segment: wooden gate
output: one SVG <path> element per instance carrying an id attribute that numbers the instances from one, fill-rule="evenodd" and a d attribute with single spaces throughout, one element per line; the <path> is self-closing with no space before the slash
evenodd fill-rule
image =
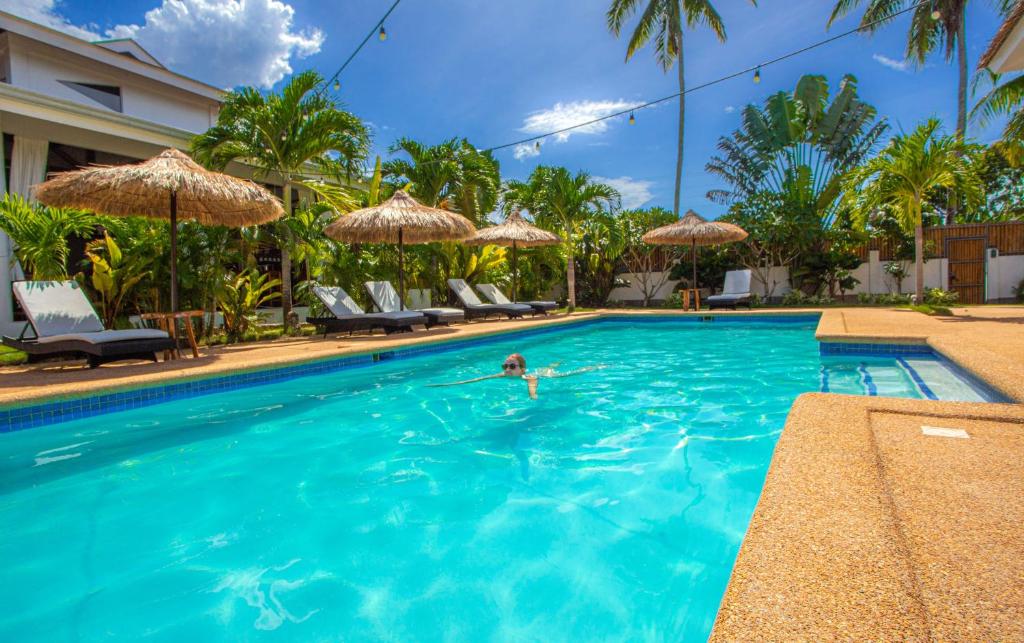
<path id="1" fill-rule="evenodd" d="M 949 289 L 959 293 L 959 302 L 965 304 L 982 304 L 985 299 L 985 265 L 986 241 L 985 237 L 946 238 L 946 254 L 949 264 Z"/>

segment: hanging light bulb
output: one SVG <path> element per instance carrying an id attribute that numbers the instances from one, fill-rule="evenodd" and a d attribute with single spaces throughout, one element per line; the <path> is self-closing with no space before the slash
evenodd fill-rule
<path id="1" fill-rule="evenodd" d="M 336 79 L 335 78 L 333 85 L 334 92 L 335 91 L 339 91 L 341 87 L 340 81 Z"/>
<path id="2" fill-rule="evenodd" d="M 753 80 L 755 84 L 759 84 L 761 81 L 761 71 L 759 66 L 755 71 L 753 78 Z"/>
<path id="3" fill-rule="evenodd" d="M 281 135 L 280 134 L 280 139 L 281 141 L 285 141 L 286 139 L 287 138 L 285 133 L 283 131 Z"/>
<path id="4" fill-rule="evenodd" d="M 938 8 L 933 0 L 931 4 L 932 9 L 931 14 L 931 18 L 936 21 L 940 20 L 942 16 L 941 12 Z"/>
<path id="5" fill-rule="evenodd" d="M 635 116 L 633 112 L 631 112 L 630 115 L 629 120 L 629 124 L 633 126 L 636 122 Z"/>
<path id="6" fill-rule="evenodd" d="M 387 38 L 387 34 L 384 25 L 382 24 L 379 31 L 378 37 L 380 41 L 385 41 Z"/>
<path id="7" fill-rule="evenodd" d="M 534 144 L 535 150 L 539 152 L 541 149 L 541 144 L 539 140 L 537 141 L 535 141 L 535 146 Z"/>

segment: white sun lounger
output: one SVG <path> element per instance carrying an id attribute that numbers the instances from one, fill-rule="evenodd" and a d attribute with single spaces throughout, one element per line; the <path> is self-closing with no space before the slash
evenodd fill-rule
<path id="1" fill-rule="evenodd" d="M 475 287 L 486 299 L 495 304 L 506 305 L 513 303 L 506 297 L 502 291 L 492 284 L 479 284 Z M 558 306 L 557 302 L 551 301 L 524 301 L 519 303 L 531 307 L 534 314 L 547 314 L 548 311 L 556 309 Z"/>
<path id="2" fill-rule="evenodd" d="M 389 281 L 369 281 L 364 284 L 376 307 L 382 312 L 398 312 L 402 310 L 398 293 Z M 413 312 L 419 312 L 426 316 L 428 320 L 427 326 L 444 325 L 465 320 L 464 310 L 454 308 L 432 307 L 430 308 L 413 309 Z"/>
<path id="3" fill-rule="evenodd" d="M 461 302 L 467 318 L 484 317 L 491 315 L 506 315 L 509 319 L 522 316 L 533 311 L 531 307 L 524 304 L 484 304 L 470 287 L 464 279 L 447 279 L 449 286 Z"/>
<path id="4" fill-rule="evenodd" d="M 388 334 L 395 332 L 410 332 L 415 325 L 426 325 L 428 321 L 426 316 L 416 311 L 407 311 L 372 313 L 366 313 L 341 287 L 314 286 L 312 290 L 314 294 L 335 317 L 314 318 L 306 319 L 310 323 L 322 329 L 324 336 L 332 332 L 353 332 L 359 330 L 372 330 L 380 327 Z"/>
<path id="5" fill-rule="evenodd" d="M 12 290 L 29 321 L 18 338 L 3 337 L 4 344 L 27 353 L 32 360 L 60 355 L 84 354 L 93 368 L 103 363 L 126 359 L 156 359 L 157 352 L 174 348 L 176 343 L 165 331 L 154 329 L 107 330 L 77 282 L 71 281 L 23 281 L 12 284 Z M 26 333 L 30 327 L 35 337 L 26 338 Z"/>
<path id="6" fill-rule="evenodd" d="M 751 306 L 751 295 L 750 291 L 751 275 L 751 270 L 738 270 L 726 272 L 722 294 L 710 296 L 706 300 L 711 309 L 726 307 L 734 309 L 739 305 Z"/>

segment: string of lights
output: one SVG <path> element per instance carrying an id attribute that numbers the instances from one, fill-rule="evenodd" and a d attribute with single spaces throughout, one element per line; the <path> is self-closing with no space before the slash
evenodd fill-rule
<path id="1" fill-rule="evenodd" d="M 533 142 L 538 149 L 542 140 L 564 133 L 629 114 L 629 124 L 636 124 L 636 112 L 715 85 L 752 73 L 754 83 L 760 83 L 762 69 L 808 52 L 861 32 L 929 4 L 932 8 L 931 17 L 934 21 L 941 19 L 941 14 L 935 6 L 935 0 L 922 0 L 899 11 L 828 38 L 771 59 L 669 95 L 655 99 L 609 114 L 562 128 L 510 142 L 482 149 L 481 152 L 492 152 Z"/>
<path id="2" fill-rule="evenodd" d="M 541 142 L 545 139 L 601 122 L 629 115 L 628 121 L 631 126 L 636 123 L 636 112 L 677 98 L 681 96 L 702 90 L 748 74 L 753 73 L 753 82 L 761 83 L 763 69 L 867 30 L 927 5 L 931 7 L 931 18 L 936 21 L 941 19 L 941 13 L 937 8 L 935 0 L 921 0 L 901 10 L 896 11 L 872 21 L 801 48 L 737 71 L 665 96 L 644 102 L 619 111 L 561 128 L 502 144 L 480 149 L 481 152 L 492 152 L 531 143 L 539 150 Z M 318 94 L 332 84 L 336 92 L 340 89 L 340 75 L 375 33 L 383 41 L 387 36 L 384 26 L 385 21 L 397 7 L 401 0 L 395 0 L 388 10 L 374 26 L 363 40 L 332 76 L 325 81 Z"/>
<path id="3" fill-rule="evenodd" d="M 340 82 L 340 76 L 345 69 L 358 54 L 370 39 L 376 34 L 379 40 L 383 41 L 387 39 L 387 33 L 384 24 L 387 19 L 396 8 L 400 4 L 401 0 L 395 0 L 387 11 L 380 20 L 376 22 L 372 28 L 365 37 L 331 77 L 328 78 L 316 92 L 317 97 L 330 86 L 333 86 L 334 91 L 339 91 L 341 87 Z"/>

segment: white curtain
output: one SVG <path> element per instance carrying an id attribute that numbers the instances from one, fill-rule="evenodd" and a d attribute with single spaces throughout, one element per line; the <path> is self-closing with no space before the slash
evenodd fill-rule
<path id="1" fill-rule="evenodd" d="M 31 187 L 45 179 L 48 151 L 48 141 L 15 136 L 11 156 L 10 185 L 2 185 L 4 172 L 0 171 L 0 185 L 4 191 L 20 195 L 31 200 Z M 13 323 L 13 304 L 11 290 L 12 281 L 24 279 L 23 271 L 13 255 L 10 241 L 7 235 L 0 232 L 0 308 L 0 328 L 5 332 L 11 332 Z M 0 170 L 3 166 L 2 147 L 0 144 Z"/>
<path id="2" fill-rule="evenodd" d="M 48 146 L 48 141 L 15 136 L 12 153 L 9 191 L 30 200 L 32 199 L 31 187 L 45 180 L 47 166 Z"/>

